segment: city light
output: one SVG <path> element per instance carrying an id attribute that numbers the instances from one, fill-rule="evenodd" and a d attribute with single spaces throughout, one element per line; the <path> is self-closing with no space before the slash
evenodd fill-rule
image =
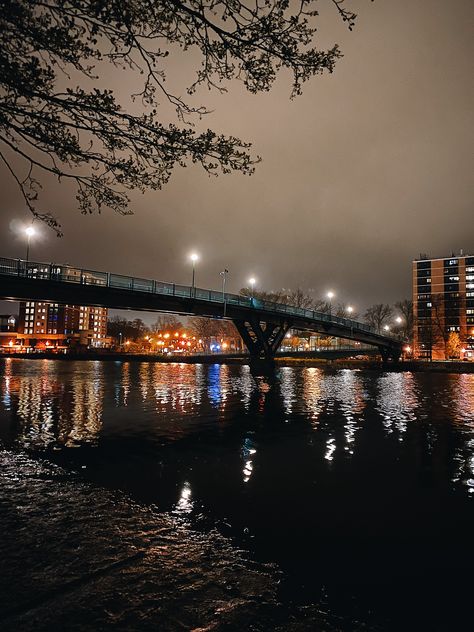
<path id="1" fill-rule="evenodd" d="M 348 306 L 346 309 L 346 311 L 350 314 L 352 314 L 354 310 L 355 309 L 351 306 Z"/>
<path id="2" fill-rule="evenodd" d="M 396 322 L 399 324 L 401 324 L 403 319 L 399 316 L 396 318 Z"/>
<path id="3" fill-rule="evenodd" d="M 328 291 L 326 296 L 327 296 L 328 299 L 331 300 L 334 298 L 335 294 L 333 291 Z"/>
<path id="4" fill-rule="evenodd" d="M 191 261 L 194 263 L 198 261 L 199 260 L 199 256 L 195 253 L 192 253 L 190 256 Z"/>
<path id="5" fill-rule="evenodd" d="M 390 332 L 390 328 L 389 325 L 385 325 L 383 328 L 384 330 L 388 332 L 389 330 Z"/>

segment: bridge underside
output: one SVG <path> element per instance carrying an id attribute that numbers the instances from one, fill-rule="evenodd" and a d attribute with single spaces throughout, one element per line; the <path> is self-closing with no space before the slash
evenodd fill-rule
<path id="1" fill-rule="evenodd" d="M 254 364 L 264 363 L 268 365 L 272 365 L 276 354 L 286 334 L 291 326 L 291 322 L 283 319 L 263 322 L 254 316 L 244 320 L 240 319 L 232 319 L 249 352 L 251 359 Z"/>

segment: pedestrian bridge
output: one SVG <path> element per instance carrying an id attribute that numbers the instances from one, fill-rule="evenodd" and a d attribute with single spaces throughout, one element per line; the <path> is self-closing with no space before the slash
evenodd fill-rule
<path id="1" fill-rule="evenodd" d="M 347 339 L 370 345 L 378 349 L 384 361 L 400 359 L 402 342 L 392 336 L 382 335 L 369 325 L 354 320 L 295 306 L 194 287 L 73 267 L 68 264 L 42 263 L 0 257 L 0 299 L 45 301 L 68 304 L 171 313 L 230 319 L 236 326 L 254 361 L 272 362 L 287 332 L 291 328 Z"/>

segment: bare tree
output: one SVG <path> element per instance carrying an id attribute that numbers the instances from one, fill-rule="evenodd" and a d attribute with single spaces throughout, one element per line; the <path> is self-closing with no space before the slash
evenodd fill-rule
<path id="1" fill-rule="evenodd" d="M 303 291 L 300 287 L 297 287 L 296 290 L 290 291 L 288 298 L 288 304 L 301 308 L 308 309 L 313 309 L 314 301 L 312 297 L 308 294 Z"/>
<path id="2" fill-rule="evenodd" d="M 233 136 L 224 136 L 209 129 L 201 133 L 195 131 L 189 118 L 208 114 L 205 107 L 193 104 L 169 90 L 166 81 L 166 57 L 193 49 L 202 63 L 187 91 L 190 95 L 200 86 L 225 91 L 225 81 L 240 80 L 252 94 L 270 90 L 282 67 L 292 74 L 292 97 L 301 94 L 303 83 L 315 75 L 332 71 L 341 53 L 336 45 L 325 51 L 312 47 L 316 32 L 315 0 L 276 0 L 243 2 L 230 0 L 69 0 L 3 0 L 0 15 L 0 159 L 21 191 L 25 204 L 32 214 L 59 231 L 59 225 L 53 214 L 38 207 L 37 200 L 44 174 L 75 182 L 80 212 L 89 213 L 108 207 L 121 214 L 131 213 L 127 190 L 159 189 L 167 183 L 174 167 L 189 162 L 197 163 L 210 173 L 238 171 L 251 175 L 258 158 L 250 156 L 248 144 Z M 113 93 L 95 81 L 117 69 L 133 73 L 142 83 L 134 97 L 142 102 L 143 114 L 134 114 L 121 107 Z M 158 111 L 161 100 L 169 103 L 175 111 L 178 124 L 159 120 Z M 342 18 L 352 28 L 356 15 L 343 7 L 343 0 L 331 0 Z"/>
<path id="3" fill-rule="evenodd" d="M 449 336 L 449 332 L 446 325 L 445 308 L 443 297 L 441 294 L 433 294 L 431 297 L 431 312 L 432 334 L 432 347 L 433 349 L 437 348 L 444 356 L 446 359 L 448 342 Z"/>
<path id="4" fill-rule="evenodd" d="M 288 304 L 288 298 L 287 294 L 283 291 L 271 291 L 257 290 L 248 287 L 240 288 L 239 295 L 246 297 L 251 297 L 255 298 L 259 300 L 272 302 L 277 303 L 283 303 Z"/>
<path id="5" fill-rule="evenodd" d="M 389 305 L 385 304 L 375 304 L 368 308 L 365 313 L 365 319 L 368 324 L 375 328 L 375 329 L 379 334 L 382 330 L 383 326 L 387 324 L 391 318 L 393 314 L 393 310 Z"/>
<path id="6" fill-rule="evenodd" d="M 413 338 L 414 315 L 413 313 L 413 304 L 412 300 L 408 299 L 404 299 L 395 303 L 395 307 L 400 313 L 403 321 L 400 327 L 401 335 L 406 339 L 412 344 Z"/>
<path id="7" fill-rule="evenodd" d="M 183 330 L 183 324 L 179 321 L 175 315 L 171 314 L 163 314 L 158 316 L 155 322 L 151 326 L 151 332 L 155 334 L 164 331 L 172 331 L 174 332 Z"/>

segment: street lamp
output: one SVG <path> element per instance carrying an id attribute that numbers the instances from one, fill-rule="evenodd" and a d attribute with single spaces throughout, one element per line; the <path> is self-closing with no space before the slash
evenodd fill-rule
<path id="1" fill-rule="evenodd" d="M 349 317 L 351 317 L 354 310 L 355 309 L 351 306 L 347 306 L 346 310 L 349 315 Z M 351 339 L 353 335 L 353 323 L 351 319 Z"/>
<path id="2" fill-rule="evenodd" d="M 249 282 L 251 289 L 251 297 L 253 300 L 254 296 L 254 287 L 256 283 L 256 279 L 253 277 L 251 277 L 248 282 Z"/>
<path id="3" fill-rule="evenodd" d="M 329 307 L 329 314 L 331 317 L 332 313 L 332 304 L 331 302 L 335 295 L 333 291 L 328 291 L 326 296 L 330 300 L 328 301 Z"/>
<path id="4" fill-rule="evenodd" d="M 225 293 L 226 279 L 229 272 L 226 268 L 224 270 L 220 272 L 220 274 L 222 278 L 222 289 L 223 309 L 223 316 L 225 319 L 226 315 L 226 300 Z"/>
<path id="5" fill-rule="evenodd" d="M 395 320 L 396 320 L 397 324 L 399 324 L 400 325 L 403 321 L 402 317 L 398 316 L 397 316 Z"/>
<path id="6" fill-rule="evenodd" d="M 196 294 L 195 293 L 195 265 L 198 260 L 199 260 L 199 256 L 195 253 L 190 254 L 190 259 L 192 263 L 192 295 Z"/>
<path id="7" fill-rule="evenodd" d="M 385 325 L 384 328 L 385 331 L 389 332 L 390 330 L 390 329 L 389 325 Z"/>
<path id="8" fill-rule="evenodd" d="M 34 226 L 30 226 L 25 229 L 25 233 L 27 237 L 26 259 L 26 262 L 30 261 L 29 260 L 30 238 L 34 235 L 35 235 L 35 229 L 32 227 Z"/>

